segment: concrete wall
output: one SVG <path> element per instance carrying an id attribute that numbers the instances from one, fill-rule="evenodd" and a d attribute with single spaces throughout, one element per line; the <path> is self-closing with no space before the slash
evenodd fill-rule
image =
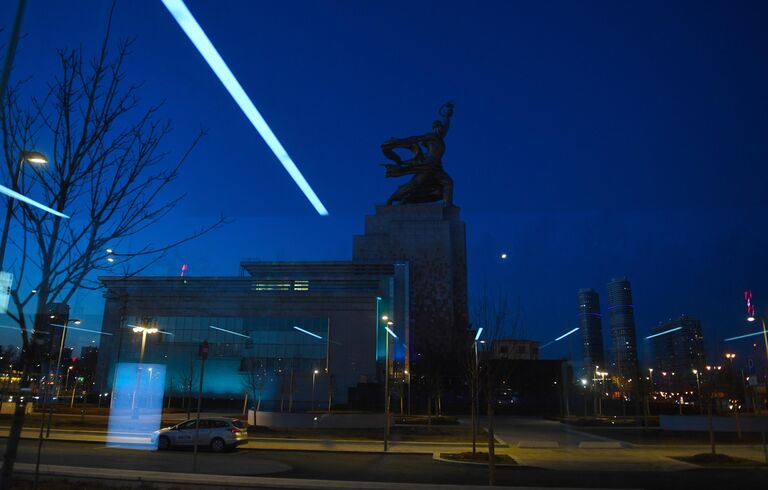
<path id="1" fill-rule="evenodd" d="M 356 414 L 342 413 L 338 414 L 316 413 L 288 413 L 256 411 L 249 411 L 249 425 L 254 425 L 273 428 L 351 428 L 359 429 L 370 428 L 384 428 L 385 414 Z"/>
<path id="2" fill-rule="evenodd" d="M 708 431 L 708 421 L 707 416 L 690 416 L 660 415 L 660 426 L 662 430 L 677 431 Z M 753 432 L 768 431 L 768 417 L 760 416 L 748 416 L 742 415 L 740 418 L 741 428 L 743 432 Z M 736 417 L 727 417 L 713 416 L 713 429 L 717 432 L 737 432 Z"/>

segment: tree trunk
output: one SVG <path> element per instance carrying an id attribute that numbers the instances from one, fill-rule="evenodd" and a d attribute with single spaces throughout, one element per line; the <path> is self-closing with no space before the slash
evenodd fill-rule
<path id="1" fill-rule="evenodd" d="M 29 378 L 34 360 L 34 351 L 33 342 L 29 342 L 26 351 L 22 350 L 23 364 L 23 369 L 19 386 L 19 393 L 16 399 L 16 403 L 6 444 L 6 449 L 3 462 L 2 470 L 0 474 L 0 490 L 11 489 L 11 479 L 15 462 L 17 457 L 19 443 L 25 416 L 25 405 L 30 400 L 32 395 Z M 24 402 L 20 399 L 24 397 Z"/>
<path id="2" fill-rule="evenodd" d="M 192 386 L 192 382 L 190 381 L 188 385 L 187 396 L 186 407 L 187 415 L 187 420 L 190 420 L 191 406 Z"/>
<path id="3" fill-rule="evenodd" d="M 489 395 L 487 403 L 488 434 L 488 456 L 489 478 L 489 486 L 495 486 L 496 482 L 495 451 L 494 426 L 494 409 L 491 397 Z"/>
<path id="4" fill-rule="evenodd" d="M 707 409 L 708 417 L 708 425 L 709 437 L 711 449 L 711 454 L 715 456 L 716 452 L 714 434 L 713 426 L 712 407 L 712 399 L 710 398 L 708 405 L 708 411 Z"/>
<path id="5" fill-rule="evenodd" d="M 476 390 L 474 384 L 474 378 L 473 380 L 471 390 L 471 413 L 472 435 L 472 451 L 473 459 L 476 455 L 476 449 L 477 429 L 476 418 L 477 420 L 476 405 Z"/>

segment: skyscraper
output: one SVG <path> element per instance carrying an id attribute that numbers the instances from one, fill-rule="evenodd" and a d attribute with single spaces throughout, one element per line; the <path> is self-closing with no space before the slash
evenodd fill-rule
<path id="1" fill-rule="evenodd" d="M 700 321 L 693 317 L 684 315 L 679 318 L 659 325 L 652 330 L 652 334 L 649 338 L 651 342 L 653 352 L 654 366 L 658 373 L 663 373 L 670 389 L 683 391 L 688 389 L 693 390 L 696 386 L 696 379 L 692 369 L 703 371 L 706 364 L 703 336 Z"/>
<path id="2" fill-rule="evenodd" d="M 578 291 L 578 309 L 579 325 L 581 333 L 583 358 L 583 372 L 585 376 L 593 377 L 597 366 L 601 366 L 605 369 L 602 330 L 602 315 L 600 311 L 599 297 L 596 291 L 590 288 L 585 288 Z"/>
<path id="3" fill-rule="evenodd" d="M 612 345 L 612 373 L 621 376 L 623 384 L 631 383 L 633 387 L 631 391 L 635 392 L 638 385 L 639 372 L 634 313 L 634 305 L 632 299 L 631 285 L 626 277 L 612 279 L 607 285 L 608 297 L 608 308 Z"/>

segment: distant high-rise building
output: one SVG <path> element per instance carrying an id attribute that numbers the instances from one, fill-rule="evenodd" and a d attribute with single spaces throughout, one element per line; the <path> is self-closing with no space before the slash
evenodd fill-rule
<path id="1" fill-rule="evenodd" d="M 692 369 L 703 371 L 706 364 L 703 335 L 700 320 L 686 315 L 679 318 L 660 324 L 653 329 L 650 338 L 653 354 L 654 368 L 657 372 L 655 380 L 663 383 L 660 389 L 681 390 L 694 389 L 696 385 L 696 379 Z"/>
<path id="2" fill-rule="evenodd" d="M 583 361 L 583 373 L 588 376 L 593 376 L 598 366 L 606 367 L 604 361 L 604 352 L 602 332 L 602 315 L 600 311 L 599 297 L 596 291 L 590 288 L 587 288 L 578 290 L 578 307 L 579 327 L 581 332 Z"/>
<path id="3" fill-rule="evenodd" d="M 608 298 L 608 307 L 612 344 L 612 374 L 616 374 L 623 378 L 623 382 L 627 383 L 632 380 L 633 391 L 637 391 L 639 372 L 634 311 L 634 305 L 632 299 L 631 285 L 626 277 L 612 279 L 607 286 Z"/>

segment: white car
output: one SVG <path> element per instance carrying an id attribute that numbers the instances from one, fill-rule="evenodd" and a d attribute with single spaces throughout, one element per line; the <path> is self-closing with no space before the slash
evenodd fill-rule
<path id="1" fill-rule="evenodd" d="M 248 442 L 247 426 L 239 419 L 220 417 L 200 418 L 200 428 L 198 432 L 198 447 L 208 447 L 214 452 L 221 452 L 227 449 L 231 449 Z M 151 438 L 152 443 L 160 450 L 165 450 L 174 447 L 190 447 L 194 445 L 196 429 L 196 420 L 192 419 L 154 432 Z"/>

